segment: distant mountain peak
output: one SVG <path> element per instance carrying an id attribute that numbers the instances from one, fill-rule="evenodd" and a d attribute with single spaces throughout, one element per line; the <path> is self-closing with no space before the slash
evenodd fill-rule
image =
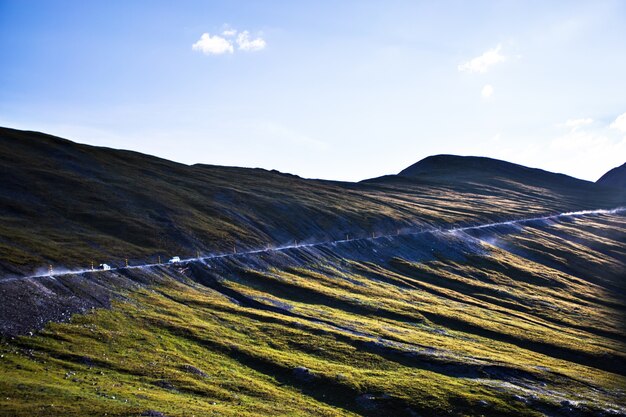
<path id="1" fill-rule="evenodd" d="M 493 158 L 474 156 L 465 156 L 445 154 L 440 154 L 427 157 L 410 166 L 399 173 L 402 176 L 414 177 L 424 174 L 431 174 L 444 171 L 451 172 L 457 170 L 457 173 L 472 171 L 481 171 L 500 172 L 504 174 L 508 174 L 515 171 L 531 171 L 535 169 Z"/>
<path id="2" fill-rule="evenodd" d="M 616 187 L 621 188 L 626 188 L 626 162 L 624 164 L 618 167 L 614 168 L 610 170 L 601 177 L 596 183 L 603 185 Z"/>
<path id="3" fill-rule="evenodd" d="M 472 183 L 488 184 L 499 187 L 508 182 L 523 184 L 528 186 L 586 188 L 594 185 L 594 183 L 566 175 L 529 167 L 493 158 L 477 156 L 466 156 L 442 154 L 427 157 L 408 167 L 395 176 L 387 176 L 376 179 L 369 180 L 369 182 L 412 181 L 423 181 L 440 183 L 458 186 L 462 186 Z"/>

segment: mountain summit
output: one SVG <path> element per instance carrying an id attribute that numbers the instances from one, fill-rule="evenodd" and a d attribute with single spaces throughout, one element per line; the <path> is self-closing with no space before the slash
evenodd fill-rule
<path id="1" fill-rule="evenodd" d="M 480 180 L 506 179 L 529 184 L 544 184 L 549 183 L 578 186 L 588 186 L 590 182 L 578 179 L 565 175 L 529 167 L 501 160 L 486 157 L 470 156 L 462 156 L 442 154 L 427 157 L 401 171 L 398 176 L 425 179 L 436 179 L 442 181 L 454 181 L 467 179 Z"/>
<path id="2" fill-rule="evenodd" d="M 626 189 L 626 163 L 618 167 L 612 169 L 603 175 L 596 183 L 598 184 L 616 187 Z"/>

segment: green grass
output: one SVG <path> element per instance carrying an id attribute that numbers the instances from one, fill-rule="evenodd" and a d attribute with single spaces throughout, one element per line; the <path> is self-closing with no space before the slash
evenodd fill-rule
<path id="1" fill-rule="evenodd" d="M 395 401 L 435 410 L 445 410 L 462 401 L 473 402 L 472 398 L 494 400 L 488 389 L 474 384 L 422 370 L 412 370 L 372 354 L 360 352 L 328 335 L 314 335 L 305 329 L 290 328 L 289 324 L 255 320 L 232 312 L 186 308 L 163 297 L 147 293 L 138 296 L 134 301 L 152 307 L 139 309 L 128 303 L 116 306 L 115 311 L 99 311 L 74 319 L 71 324 L 52 324 L 40 336 L 20 339 L 15 345 L 5 345 L 3 349 L 2 369 L 4 377 L 0 385 L 5 396 L 0 403 L 4 415 L 31 415 L 43 412 L 53 415 L 82 415 L 87 409 L 92 414 L 137 415 L 148 409 L 155 409 L 171 415 L 211 415 L 350 415 L 357 394 L 368 392 L 393 394 Z M 214 308 L 226 310 L 224 301 L 184 289 L 169 288 L 166 293 L 184 297 L 200 297 L 204 303 L 214 303 Z M 313 371 L 316 379 L 311 385 L 295 380 L 291 373 L 298 366 L 305 366 Z M 192 365 L 208 375 L 197 376 L 180 369 L 184 365 Z M 493 406 L 503 412 L 510 407 L 498 400 Z M 174 389 L 159 387 L 163 382 Z"/>
<path id="2" fill-rule="evenodd" d="M 604 303 L 606 288 L 519 256 L 492 246 L 490 255 L 459 262 L 436 260 L 420 263 L 404 261 L 388 264 L 347 261 L 340 265 L 318 264 L 284 269 L 258 270 L 232 270 L 221 283 L 222 293 L 197 284 L 196 268 L 161 270 L 163 282 L 129 292 L 110 309 L 74 316 L 70 323 L 52 323 L 36 336 L 5 340 L 1 347 L 0 414 L 13 416 L 46 415 L 138 415 L 147 410 L 157 410 L 170 416 L 211 415 L 369 415 L 410 416 L 409 409 L 422 415 L 481 415 L 542 416 L 538 410 L 562 413 L 564 400 L 575 401 L 582 416 L 625 405 L 622 394 L 626 388 L 626 377 L 604 365 L 626 362 L 621 310 Z M 541 231 L 530 229 L 502 239 L 536 238 L 561 226 L 557 225 Z M 580 220 L 580 227 L 601 234 L 602 221 Z M 516 296 L 503 305 L 503 297 L 489 298 L 493 289 Z M 310 370 L 310 382 L 298 377 L 293 370 L 301 366 Z M 570 257 L 578 246 L 562 245 Z M 549 314 L 541 309 L 547 303 L 556 306 Z M 620 230 L 606 236 L 619 240 Z M 387 280 L 372 280 L 373 272 Z M 608 272 L 597 277 L 612 281 Z M 375 400 L 362 400 L 368 394 Z"/>

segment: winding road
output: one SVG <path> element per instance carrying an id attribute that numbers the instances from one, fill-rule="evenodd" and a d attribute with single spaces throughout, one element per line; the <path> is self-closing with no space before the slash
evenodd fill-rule
<path id="1" fill-rule="evenodd" d="M 195 262 L 219 258 L 244 256 L 272 251 L 282 251 L 295 248 L 312 247 L 358 241 L 366 241 L 387 238 L 402 235 L 415 235 L 425 233 L 455 233 L 486 228 L 509 225 L 522 225 L 533 222 L 551 220 L 557 220 L 561 218 L 573 218 L 594 215 L 614 214 L 626 212 L 626 207 L 619 207 L 612 209 L 603 209 L 568 212 L 550 215 L 499 222 L 487 223 L 478 225 L 445 229 L 439 229 L 435 228 L 413 232 L 407 232 L 396 234 L 381 235 L 377 236 L 351 239 L 346 239 L 305 244 L 289 245 L 243 252 L 212 255 L 183 259 L 179 262 L 184 263 Z M 53 268 L 53 273 L 38 274 L 34 275 L 17 277 L 9 277 L 0 279 L 0 283 L 12 282 L 12 281 L 42 278 L 54 278 L 55 276 L 76 275 L 90 273 L 104 272 L 103 270 L 93 269 L 82 269 L 78 270 L 56 269 Z M 169 264 L 169 262 L 162 263 L 153 263 L 112 268 L 106 272 L 129 269 L 138 269 L 161 266 Z"/>

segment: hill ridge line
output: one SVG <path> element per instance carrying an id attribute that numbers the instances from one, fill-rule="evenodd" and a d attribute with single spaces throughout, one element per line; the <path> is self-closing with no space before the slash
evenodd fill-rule
<path id="1" fill-rule="evenodd" d="M 615 214 L 617 213 L 626 212 L 626 206 L 621 206 L 611 209 L 601 209 L 574 211 L 566 212 L 550 215 L 481 224 L 477 225 L 451 228 L 447 229 L 439 228 L 431 228 L 423 230 L 382 235 L 371 237 L 348 239 L 291 245 L 287 245 L 263 249 L 234 253 L 227 253 L 216 255 L 203 256 L 191 258 L 181 259 L 179 263 L 184 263 L 201 262 L 207 260 L 250 255 L 275 251 L 281 251 L 298 248 L 315 247 L 325 245 L 331 245 L 349 242 L 367 241 L 398 236 L 410 236 L 428 233 L 454 233 L 493 227 L 508 225 L 521 224 L 538 221 L 552 220 L 564 217 L 579 217 L 587 215 Z M 106 270 L 90 269 L 84 269 L 80 270 L 64 270 L 58 273 L 50 273 L 18 277 L 8 277 L 0 279 L 0 283 L 11 282 L 23 280 L 42 278 L 54 278 L 58 276 L 77 275 L 92 273 L 104 272 Z M 170 265 L 170 261 L 161 263 L 156 263 L 116 267 L 106 271 L 111 272 L 130 269 L 139 269 Z"/>

